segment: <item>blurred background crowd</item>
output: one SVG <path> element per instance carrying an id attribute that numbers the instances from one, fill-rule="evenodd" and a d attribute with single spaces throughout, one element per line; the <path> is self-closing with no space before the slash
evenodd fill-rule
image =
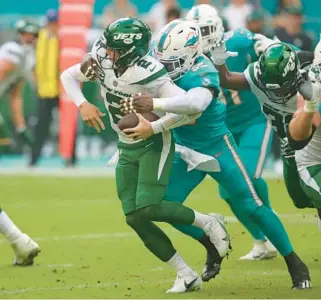
<path id="1" fill-rule="evenodd" d="M 37 22 L 43 27 L 39 34 L 36 57 L 36 76 L 30 78 L 23 91 L 24 109 L 28 127 L 32 129 L 34 139 L 31 147 L 26 147 L 16 138 L 11 119 L 10 113 L 6 99 L 0 99 L 0 111 L 7 122 L 5 126 L 0 125 L 0 136 L 4 137 L 8 134 L 8 138 L 0 140 L 0 167 L 4 165 L 21 164 L 32 166 L 49 166 L 58 165 L 73 166 L 77 164 L 87 164 L 91 166 L 104 164 L 116 149 L 116 137 L 110 128 L 98 135 L 79 120 L 73 157 L 67 161 L 60 158 L 58 153 L 59 115 L 59 83 L 58 79 L 59 31 L 59 0 L 19 0 L 1 2 L 0 29 L 0 45 L 15 38 L 14 24 L 18 19 L 26 18 Z M 115 19 L 126 16 L 138 16 L 147 22 L 155 35 L 166 23 L 178 18 L 183 18 L 187 11 L 195 4 L 212 4 L 219 10 L 224 21 L 225 31 L 245 27 L 256 33 L 261 33 L 270 37 L 276 36 L 281 40 L 291 43 L 304 50 L 312 51 L 318 39 L 321 28 L 321 1 L 305 0 L 135 0 L 96 0 L 94 10 L 94 21 L 87 37 L 90 48 L 105 26 Z M 82 88 L 86 97 L 103 110 L 103 104 L 97 84 L 85 83 Z M 277 172 L 281 172 L 279 159 L 280 153 L 275 139 L 275 145 L 268 161 L 267 167 Z M 106 118 L 104 124 L 109 125 Z"/>

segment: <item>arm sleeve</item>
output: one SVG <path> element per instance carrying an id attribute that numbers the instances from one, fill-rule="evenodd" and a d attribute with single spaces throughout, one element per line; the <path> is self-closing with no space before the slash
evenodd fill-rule
<path id="1" fill-rule="evenodd" d="M 168 113 L 164 116 L 159 119 L 159 120 L 152 122 L 151 123 L 153 130 L 154 134 L 155 134 L 168 130 L 188 124 L 192 123 L 192 122 L 200 116 L 200 114 L 186 115 L 181 115 Z"/>
<path id="2" fill-rule="evenodd" d="M 200 87 L 193 88 L 186 92 L 175 85 L 168 83 L 164 84 L 164 89 L 166 90 L 166 94 L 172 95 L 172 97 L 162 98 L 154 98 L 153 101 L 154 110 L 159 111 L 172 113 L 185 114 L 193 114 L 197 113 L 202 112 L 206 109 L 211 102 L 213 98 L 213 96 L 209 89 Z"/>
<path id="3" fill-rule="evenodd" d="M 61 75 L 61 81 L 68 96 L 74 103 L 78 108 L 82 103 L 83 103 L 87 101 L 82 92 L 79 85 L 79 82 L 85 82 L 89 80 L 85 77 L 85 76 L 80 70 L 80 64 L 77 64 L 65 70 Z"/>

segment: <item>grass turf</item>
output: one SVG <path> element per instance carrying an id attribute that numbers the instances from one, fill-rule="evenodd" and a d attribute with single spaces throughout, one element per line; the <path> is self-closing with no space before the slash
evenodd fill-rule
<path id="1" fill-rule="evenodd" d="M 317 229 L 315 214 L 314 210 L 297 210 L 290 201 L 282 181 L 269 181 L 270 192 L 273 208 L 280 214 L 296 250 L 309 267 L 311 272 L 313 289 L 309 291 L 294 291 L 290 289 L 291 284 L 284 261 L 280 257 L 269 261 L 247 262 L 238 260 L 239 256 L 243 255 L 249 251 L 252 245 L 251 239 L 242 226 L 232 218 L 227 227 L 233 239 L 233 251 L 228 259 L 224 261 L 221 273 L 217 278 L 204 285 L 202 291 L 181 295 L 167 295 L 163 292 L 170 287 L 175 277 L 174 272 L 165 264 L 159 261 L 145 249 L 143 245 L 124 221 L 119 200 L 118 201 L 113 178 L 65 178 L 43 177 L 8 177 L 0 176 L 1 206 L 20 228 L 36 239 L 41 247 L 42 252 L 35 262 L 34 266 L 24 268 L 11 266 L 13 255 L 11 249 L 5 240 L 0 239 L 0 298 L 262 298 L 321 298 L 321 236 Z M 210 180 L 206 180 L 192 194 L 185 204 L 204 212 L 219 212 L 229 216 L 233 216 L 227 205 L 218 197 L 217 186 Z M 162 225 L 185 260 L 200 273 L 205 259 L 205 252 L 199 244 L 177 232 L 167 225 Z"/>

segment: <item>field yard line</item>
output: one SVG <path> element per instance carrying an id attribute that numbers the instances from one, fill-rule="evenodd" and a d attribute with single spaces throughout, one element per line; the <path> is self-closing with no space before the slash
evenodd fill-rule
<path id="1" fill-rule="evenodd" d="M 74 240 L 107 239 L 121 238 L 126 237 L 134 237 L 137 235 L 133 232 L 114 232 L 112 233 L 93 233 L 81 235 L 58 236 L 36 237 L 33 239 L 36 241 L 53 241 Z M 279 217 L 283 220 L 292 224 L 317 224 L 317 218 L 312 214 L 308 214 L 304 215 L 300 214 L 279 214 Z M 233 216 L 226 216 L 225 219 L 228 223 L 238 223 L 239 221 Z M 7 242 L 5 239 L 0 239 L 0 244 Z M 179 234 L 178 230 L 172 229 L 171 232 Z"/>

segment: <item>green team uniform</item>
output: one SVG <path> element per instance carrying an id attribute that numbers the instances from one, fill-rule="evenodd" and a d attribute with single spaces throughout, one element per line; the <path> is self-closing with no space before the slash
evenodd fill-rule
<path id="1" fill-rule="evenodd" d="M 299 173 L 301 186 L 306 195 L 311 199 L 313 203 L 315 208 L 321 209 L 321 145 L 321 127 L 319 126 L 315 131 L 312 138 L 307 146 L 300 150 L 296 150 L 295 157 Z M 319 113 L 321 110 L 321 105 L 319 105 Z"/>
<path id="2" fill-rule="evenodd" d="M 287 129 L 293 115 L 297 109 L 298 94 L 296 94 L 283 104 L 272 102 L 267 94 L 259 84 L 257 79 L 258 77 L 258 63 L 256 62 L 249 65 L 244 74 L 250 87 L 252 92 L 255 94 L 261 105 L 262 111 L 271 124 L 275 132 L 280 139 L 281 145 L 281 152 L 283 163 L 283 175 L 288 192 L 295 206 L 299 208 L 304 208 L 308 207 L 313 208 L 314 206 L 312 202 L 306 195 L 302 189 L 300 183 L 300 178 L 295 159 L 295 152 L 289 147 L 286 135 Z"/>
<path id="3" fill-rule="evenodd" d="M 168 131 L 153 136 L 147 140 L 143 141 L 136 141 L 128 137 L 118 128 L 117 124 L 123 115 L 120 111 L 119 104 L 120 100 L 138 93 L 147 93 L 155 97 L 169 96 L 163 88 L 163 85 L 171 80 L 162 64 L 150 56 L 146 56 L 130 67 L 121 76 L 116 77 L 114 70 L 111 67 L 111 61 L 102 59 L 106 56 L 106 51 L 100 44 L 99 39 L 93 47 L 91 54 L 97 62 L 101 71 L 100 75 L 101 93 L 110 118 L 111 126 L 118 135 L 119 139 L 118 146 L 120 153 L 119 161 L 116 170 L 116 178 L 117 192 L 122 204 L 124 213 L 127 214 L 134 211 L 152 204 L 156 204 L 163 200 L 169 178 L 171 168 L 174 154 L 174 144 L 171 133 Z"/>

